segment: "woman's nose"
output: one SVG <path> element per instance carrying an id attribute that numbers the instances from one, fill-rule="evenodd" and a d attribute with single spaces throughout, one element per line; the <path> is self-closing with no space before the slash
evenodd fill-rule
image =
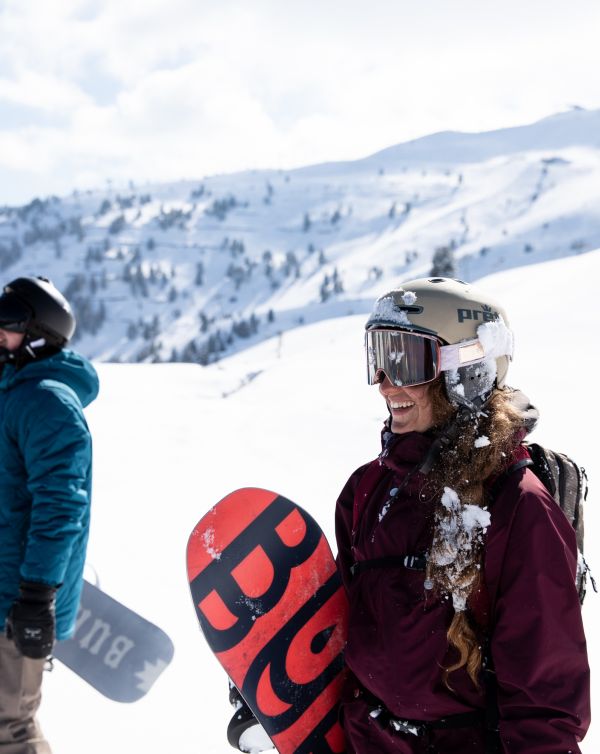
<path id="1" fill-rule="evenodd" d="M 379 385 L 379 389 L 380 393 L 385 394 L 395 389 L 395 386 L 391 382 L 387 376 L 382 370 L 378 375 L 380 378 Z"/>

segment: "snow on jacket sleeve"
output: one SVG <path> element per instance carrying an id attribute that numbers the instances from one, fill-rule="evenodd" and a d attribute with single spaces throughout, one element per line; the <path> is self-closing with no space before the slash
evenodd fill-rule
<path id="1" fill-rule="evenodd" d="M 74 541 L 80 537 L 85 526 L 90 501 L 87 483 L 90 475 L 91 455 L 91 438 L 78 398 L 70 388 L 55 381 L 45 381 L 38 384 L 19 405 L 16 422 L 18 443 L 22 453 L 27 477 L 27 487 L 32 500 L 30 525 L 28 529 L 25 555 L 21 568 L 21 579 L 55 585 L 62 584 L 69 561 Z"/>
<path id="2" fill-rule="evenodd" d="M 590 720 L 589 671 L 580 606 L 576 587 L 577 551 L 574 531 L 558 506 L 532 472 L 527 470 L 510 476 L 494 505 L 492 515 L 498 514 L 500 523 L 486 545 L 486 579 L 493 595 L 494 607 L 491 650 L 497 676 L 500 737 L 505 754 L 577 754 L 580 750 L 577 744 L 586 732 Z"/>

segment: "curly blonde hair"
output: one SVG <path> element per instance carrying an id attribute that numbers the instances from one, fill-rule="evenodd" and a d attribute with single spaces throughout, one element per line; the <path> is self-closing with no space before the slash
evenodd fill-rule
<path id="1" fill-rule="evenodd" d="M 432 546 L 429 554 L 426 577 L 428 586 L 443 594 L 454 598 L 455 613 L 447 633 L 449 645 L 457 650 L 459 657 L 455 663 L 445 669 L 445 684 L 450 688 L 448 677 L 454 671 L 464 667 L 477 688 L 482 661 L 480 642 L 464 608 L 480 580 L 483 558 L 483 536 L 475 536 L 469 540 L 466 547 L 458 548 L 449 566 L 447 554 L 447 531 L 456 525 L 456 508 L 442 502 L 444 492 L 456 493 L 452 498 L 460 504 L 485 508 L 489 501 L 485 485 L 486 481 L 503 470 L 519 442 L 522 428 L 522 416 L 511 404 L 511 388 L 495 389 L 480 415 L 471 415 L 454 441 L 442 449 L 428 478 L 428 484 L 439 501 L 436 505 Z M 446 398 L 443 378 L 438 378 L 430 387 L 435 425 L 439 428 L 455 418 L 457 411 Z"/>

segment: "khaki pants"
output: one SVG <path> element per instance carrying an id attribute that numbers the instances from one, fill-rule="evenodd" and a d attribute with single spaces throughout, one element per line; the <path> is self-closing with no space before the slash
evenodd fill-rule
<path id="1" fill-rule="evenodd" d="M 0 754 L 51 754 L 51 750 L 43 735 L 35 717 L 40 704 L 42 676 L 45 660 L 34 660 L 22 656 L 15 646 L 13 641 L 6 638 L 5 634 L 0 632 Z"/>

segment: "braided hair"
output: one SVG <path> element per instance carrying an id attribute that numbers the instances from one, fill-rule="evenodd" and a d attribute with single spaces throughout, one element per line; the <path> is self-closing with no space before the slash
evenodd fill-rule
<path id="1" fill-rule="evenodd" d="M 458 660 L 445 669 L 445 682 L 450 687 L 448 676 L 464 666 L 476 687 L 482 663 L 481 647 L 467 610 L 470 595 L 476 590 L 481 580 L 484 552 L 484 536 L 489 517 L 486 507 L 489 502 L 486 481 L 504 469 L 521 438 L 523 421 L 521 414 L 511 403 L 511 388 L 494 389 L 482 412 L 471 414 L 452 443 L 443 446 L 426 482 L 437 501 L 434 516 L 432 545 L 429 553 L 425 584 L 428 588 L 453 599 L 454 615 L 447 633 L 448 643 L 458 651 Z M 442 378 L 438 378 L 430 387 L 436 427 L 440 429 L 456 419 L 457 412 L 447 399 Z"/>

